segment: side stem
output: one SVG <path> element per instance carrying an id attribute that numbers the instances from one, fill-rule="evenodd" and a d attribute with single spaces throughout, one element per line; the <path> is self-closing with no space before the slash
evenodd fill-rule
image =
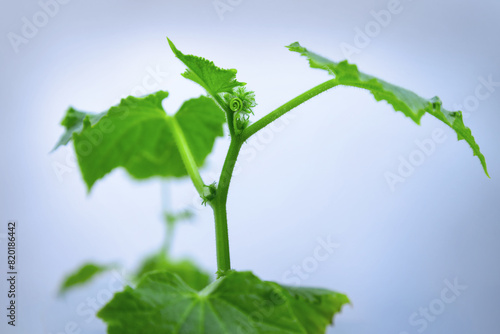
<path id="1" fill-rule="evenodd" d="M 243 140 L 245 141 L 257 132 L 289 111 L 310 99 L 329 89 L 330 89 L 338 85 L 337 81 L 336 79 L 332 79 L 316 86 L 291 100 L 268 114 L 260 119 L 256 122 L 244 130 L 242 134 Z"/>

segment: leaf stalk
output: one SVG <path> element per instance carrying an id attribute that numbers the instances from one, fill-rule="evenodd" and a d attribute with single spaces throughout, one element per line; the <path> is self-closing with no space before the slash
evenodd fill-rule
<path id="1" fill-rule="evenodd" d="M 183 132 L 175 117 L 167 116 L 167 121 L 170 127 L 173 134 L 176 145 L 178 149 L 187 172 L 191 179 L 197 191 L 201 197 L 204 197 L 205 189 L 205 185 L 202 179 L 200 174 L 195 160 L 190 149 Z"/>

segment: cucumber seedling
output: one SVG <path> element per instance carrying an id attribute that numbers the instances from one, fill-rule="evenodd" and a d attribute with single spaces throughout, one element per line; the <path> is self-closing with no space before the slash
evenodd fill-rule
<path id="1" fill-rule="evenodd" d="M 100 114 L 88 113 L 69 108 L 63 123 L 67 130 L 59 144 L 64 144 L 72 139 L 83 178 L 89 191 L 96 182 L 114 169 L 121 167 L 137 179 L 156 177 L 176 177 L 189 176 L 203 203 L 213 209 L 215 225 L 217 268 L 217 280 L 200 290 L 193 289 L 177 275 L 168 271 L 156 271 L 144 276 L 135 288 L 127 287 L 114 295 L 113 299 L 98 312 L 98 316 L 108 324 L 108 333 L 132 334 L 183 333 L 235 334 L 239 333 L 324 333 L 342 307 L 350 302 L 346 295 L 320 288 L 290 287 L 262 280 L 251 273 L 234 271 L 231 267 L 228 233 L 227 207 L 228 191 L 239 152 L 246 141 L 265 127 L 299 105 L 326 91 L 338 86 L 356 87 L 369 91 L 377 101 L 385 101 L 396 111 L 400 112 L 418 124 L 424 114 L 430 114 L 453 129 L 459 140 L 465 140 L 479 159 L 487 175 L 485 159 L 469 129 L 464 124 L 461 111 L 446 111 L 438 97 L 425 99 L 410 91 L 359 71 L 357 66 L 346 61 L 334 62 L 310 51 L 297 43 L 289 44 L 288 49 L 305 57 L 311 68 L 327 71 L 331 78 L 292 99 L 251 124 L 252 109 L 256 106 L 254 92 L 246 88 L 246 84 L 236 80 L 236 69 L 222 69 L 207 59 L 182 53 L 168 40 L 173 53 L 188 69 L 181 75 L 203 87 L 208 94 L 184 102 L 177 113 L 170 115 L 162 108 L 162 101 L 169 96 L 164 90 L 140 98 L 131 96 L 121 100 L 119 104 Z M 198 170 L 212 150 L 215 140 L 224 135 L 223 126 L 228 128 L 230 143 L 218 182 L 207 185 Z"/>

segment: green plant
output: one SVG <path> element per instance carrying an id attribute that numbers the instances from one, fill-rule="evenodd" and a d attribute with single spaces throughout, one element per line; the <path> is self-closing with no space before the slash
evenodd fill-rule
<path id="1" fill-rule="evenodd" d="M 72 138 L 83 177 L 90 191 L 96 181 L 115 168 L 123 167 L 135 178 L 145 178 L 154 176 L 177 177 L 189 175 L 204 205 L 209 205 L 214 211 L 217 260 L 217 280 L 199 292 L 190 288 L 176 275 L 166 272 L 155 272 L 145 276 L 135 289 L 130 287 L 119 293 L 97 314 L 108 324 L 108 333 L 324 333 L 333 318 L 349 300 L 344 294 L 322 289 L 283 286 L 273 282 L 262 281 L 250 272 L 238 272 L 231 270 L 226 203 L 232 175 L 240 149 L 248 139 L 269 124 L 297 106 L 321 93 L 337 86 L 351 86 L 368 90 L 378 102 L 383 100 L 419 125 L 422 115 L 429 113 L 456 131 L 459 140 L 465 140 L 479 159 L 487 175 L 486 162 L 469 129 L 464 125 L 461 111 L 444 110 L 438 97 L 424 99 L 414 93 L 358 71 L 357 66 L 344 61 L 336 63 L 309 51 L 296 42 L 288 46 L 289 51 L 297 52 L 308 59 L 310 67 L 327 71 L 333 78 L 318 85 L 289 101 L 252 124 L 249 119 L 255 105 L 254 92 L 245 89 L 245 84 L 236 80 L 236 70 L 219 68 L 206 59 L 182 53 L 168 40 L 173 53 L 188 67 L 182 75 L 202 86 L 209 95 L 187 100 L 173 117 L 162 109 L 162 100 L 169 95 L 163 91 L 140 98 L 130 97 L 122 100 L 120 104 L 101 114 L 83 113 L 70 108 L 63 124 L 68 129 L 64 138 Z M 198 169 L 210 152 L 217 137 L 222 136 L 224 122 L 229 130 L 230 144 L 218 183 L 208 185 L 203 182 Z"/>

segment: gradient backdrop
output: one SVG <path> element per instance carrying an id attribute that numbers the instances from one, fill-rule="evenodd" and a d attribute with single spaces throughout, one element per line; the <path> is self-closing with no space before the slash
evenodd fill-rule
<path id="1" fill-rule="evenodd" d="M 1 333 L 105 333 L 105 326 L 88 310 L 105 302 L 120 285 L 113 274 L 101 276 L 96 282 L 63 298 L 55 298 L 62 277 L 84 261 L 119 262 L 130 268 L 143 256 L 155 250 L 161 243 L 163 228 L 161 221 L 162 206 L 177 209 L 189 206 L 197 210 L 196 220 L 179 228 L 173 253 L 190 257 L 212 272 L 216 268 L 213 222 L 210 208 L 201 207 L 192 185 L 186 180 L 162 186 L 159 178 L 138 183 L 118 169 L 97 184 L 88 196 L 75 161 L 71 145 L 49 153 L 63 131 L 59 123 L 69 105 L 88 111 L 103 111 L 128 94 L 140 95 L 162 89 L 172 93 L 165 103 L 168 112 L 174 112 L 184 100 L 204 93 L 201 88 L 179 75 L 185 67 L 170 52 L 165 37 L 169 36 L 183 52 L 206 57 L 222 67 L 238 69 L 238 78 L 257 94 L 254 121 L 290 99 L 328 78 L 327 72 L 309 69 L 306 60 L 283 47 L 295 41 L 333 60 L 348 59 L 358 64 L 361 70 L 429 97 L 439 95 L 447 108 L 462 107 L 466 120 L 487 159 L 491 180 L 486 177 L 466 142 L 457 142 L 453 132 L 431 116 L 425 116 L 420 127 L 360 89 L 336 88 L 295 109 L 289 117 L 252 139 L 242 153 L 230 191 L 228 208 L 232 264 L 236 270 L 251 270 L 265 280 L 329 288 L 347 293 L 354 303 L 338 316 L 332 334 L 496 333 L 500 324 L 500 184 L 499 127 L 500 87 L 500 1 L 460 1 L 402 0 L 398 6 L 392 1 L 252 1 L 248 0 L 130 1 L 59 0 L 57 8 L 42 5 L 51 1 L 2 1 L 1 20 L 0 132 L 1 154 L 0 218 L 1 248 Z M 9 219 L 19 220 L 18 326 L 14 329 L 6 325 L 6 226 Z M 202 173 L 208 182 L 215 179 L 229 141 L 220 138 Z M 397 173 L 402 159 L 419 162 L 393 188 L 386 180 L 387 172 Z M 315 248 L 329 240 L 335 245 L 326 259 L 314 259 Z M 451 303 L 443 303 L 442 293 L 451 284 L 461 285 Z M 435 132 L 442 134 L 425 155 L 417 143 L 429 143 Z M 39 24 L 35 31 L 23 28 L 28 22 Z M 290 273 L 294 266 L 305 272 L 301 277 Z M 419 313 L 431 308 L 427 319 Z M 390 18 L 379 13 L 392 9 Z M 51 15 L 40 14 L 44 6 Z"/>

